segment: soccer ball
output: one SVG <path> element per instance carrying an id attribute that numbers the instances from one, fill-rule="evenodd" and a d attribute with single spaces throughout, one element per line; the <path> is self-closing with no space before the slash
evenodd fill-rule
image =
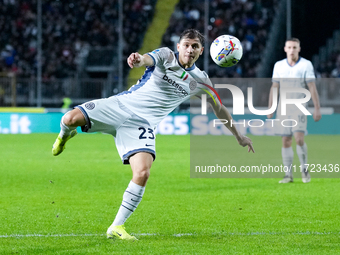
<path id="1" fill-rule="evenodd" d="M 212 43 L 210 47 L 210 55 L 213 61 L 218 65 L 222 67 L 230 67 L 238 63 L 242 57 L 243 51 L 241 43 L 238 38 L 235 37 L 230 35 L 222 35 L 218 37 L 212 42 Z"/>

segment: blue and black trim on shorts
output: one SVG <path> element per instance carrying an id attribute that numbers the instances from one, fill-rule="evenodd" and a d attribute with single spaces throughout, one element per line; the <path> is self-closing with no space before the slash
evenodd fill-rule
<path id="1" fill-rule="evenodd" d="M 146 152 L 151 154 L 153 158 L 153 162 L 156 158 L 156 154 L 154 150 L 145 148 L 141 148 L 139 149 L 135 149 L 130 151 L 123 155 L 122 160 L 123 164 L 130 164 L 129 162 L 129 158 L 137 153 L 142 152 Z"/>

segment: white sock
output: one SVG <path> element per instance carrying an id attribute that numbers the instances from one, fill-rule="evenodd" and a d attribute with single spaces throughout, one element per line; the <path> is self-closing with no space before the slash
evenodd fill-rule
<path id="1" fill-rule="evenodd" d="M 137 207 L 141 200 L 145 190 L 145 187 L 139 185 L 134 183 L 131 180 L 123 196 L 123 200 L 113 223 L 114 226 L 123 225 L 125 222 L 134 211 Z"/>
<path id="2" fill-rule="evenodd" d="M 60 131 L 59 135 L 61 138 L 65 138 L 65 137 L 69 136 L 72 130 L 76 129 L 76 127 L 73 127 L 65 125 L 65 123 L 63 121 L 65 115 L 64 115 L 61 120 L 60 125 L 61 130 Z"/>
<path id="3" fill-rule="evenodd" d="M 282 154 L 283 164 L 285 168 L 286 174 L 286 176 L 292 176 L 292 166 L 294 155 L 294 153 L 292 147 L 287 148 L 283 148 L 282 146 Z"/>
<path id="4" fill-rule="evenodd" d="M 301 171 L 303 171 L 305 168 L 305 164 L 307 164 L 307 160 L 308 156 L 307 151 L 307 146 L 305 142 L 303 146 L 296 145 L 296 148 L 297 154 L 299 158 Z"/>

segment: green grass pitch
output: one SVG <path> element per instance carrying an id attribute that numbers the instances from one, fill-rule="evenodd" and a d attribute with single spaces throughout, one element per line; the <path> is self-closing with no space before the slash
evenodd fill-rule
<path id="1" fill-rule="evenodd" d="M 121 202 L 122 196 L 131 178 L 130 167 L 122 165 L 115 148 L 114 141 L 110 136 L 99 134 L 80 134 L 68 143 L 64 152 L 56 158 L 51 155 L 51 148 L 57 134 L 33 134 L 31 135 L 0 135 L 0 254 L 340 254 L 340 195 L 339 179 L 312 179 L 311 183 L 303 184 L 300 178 L 296 178 L 293 184 L 278 184 L 279 179 L 265 178 L 245 178 L 241 179 L 213 178 L 190 178 L 190 136 L 157 136 L 157 158 L 151 170 L 151 175 L 141 204 L 125 225 L 128 232 L 135 234 L 139 238 L 138 242 L 131 243 L 117 240 L 106 239 L 105 231 L 112 222 Z M 246 149 L 238 146 L 234 137 L 225 136 L 218 138 L 226 141 L 226 156 L 247 164 L 264 162 L 268 159 L 281 163 L 279 137 L 252 137 L 256 153 L 248 154 Z M 309 148 L 309 158 L 322 160 L 327 163 L 340 163 L 339 148 L 340 136 L 323 136 L 311 135 L 306 138 Z"/>

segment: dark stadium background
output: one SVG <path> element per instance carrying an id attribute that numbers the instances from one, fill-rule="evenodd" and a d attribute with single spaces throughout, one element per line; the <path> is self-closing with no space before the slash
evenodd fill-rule
<path id="1" fill-rule="evenodd" d="M 292 3 L 292 36 L 297 37 L 302 41 L 302 51 L 301 55 L 308 59 L 311 59 L 313 55 L 318 53 L 320 46 L 325 45 L 328 38 L 332 36 L 333 31 L 340 28 L 340 14 L 339 16 L 340 2 L 337 0 L 327 0 L 323 1 L 317 0 L 294 0 Z M 282 52 L 282 58 L 284 58 L 284 52 Z"/>

